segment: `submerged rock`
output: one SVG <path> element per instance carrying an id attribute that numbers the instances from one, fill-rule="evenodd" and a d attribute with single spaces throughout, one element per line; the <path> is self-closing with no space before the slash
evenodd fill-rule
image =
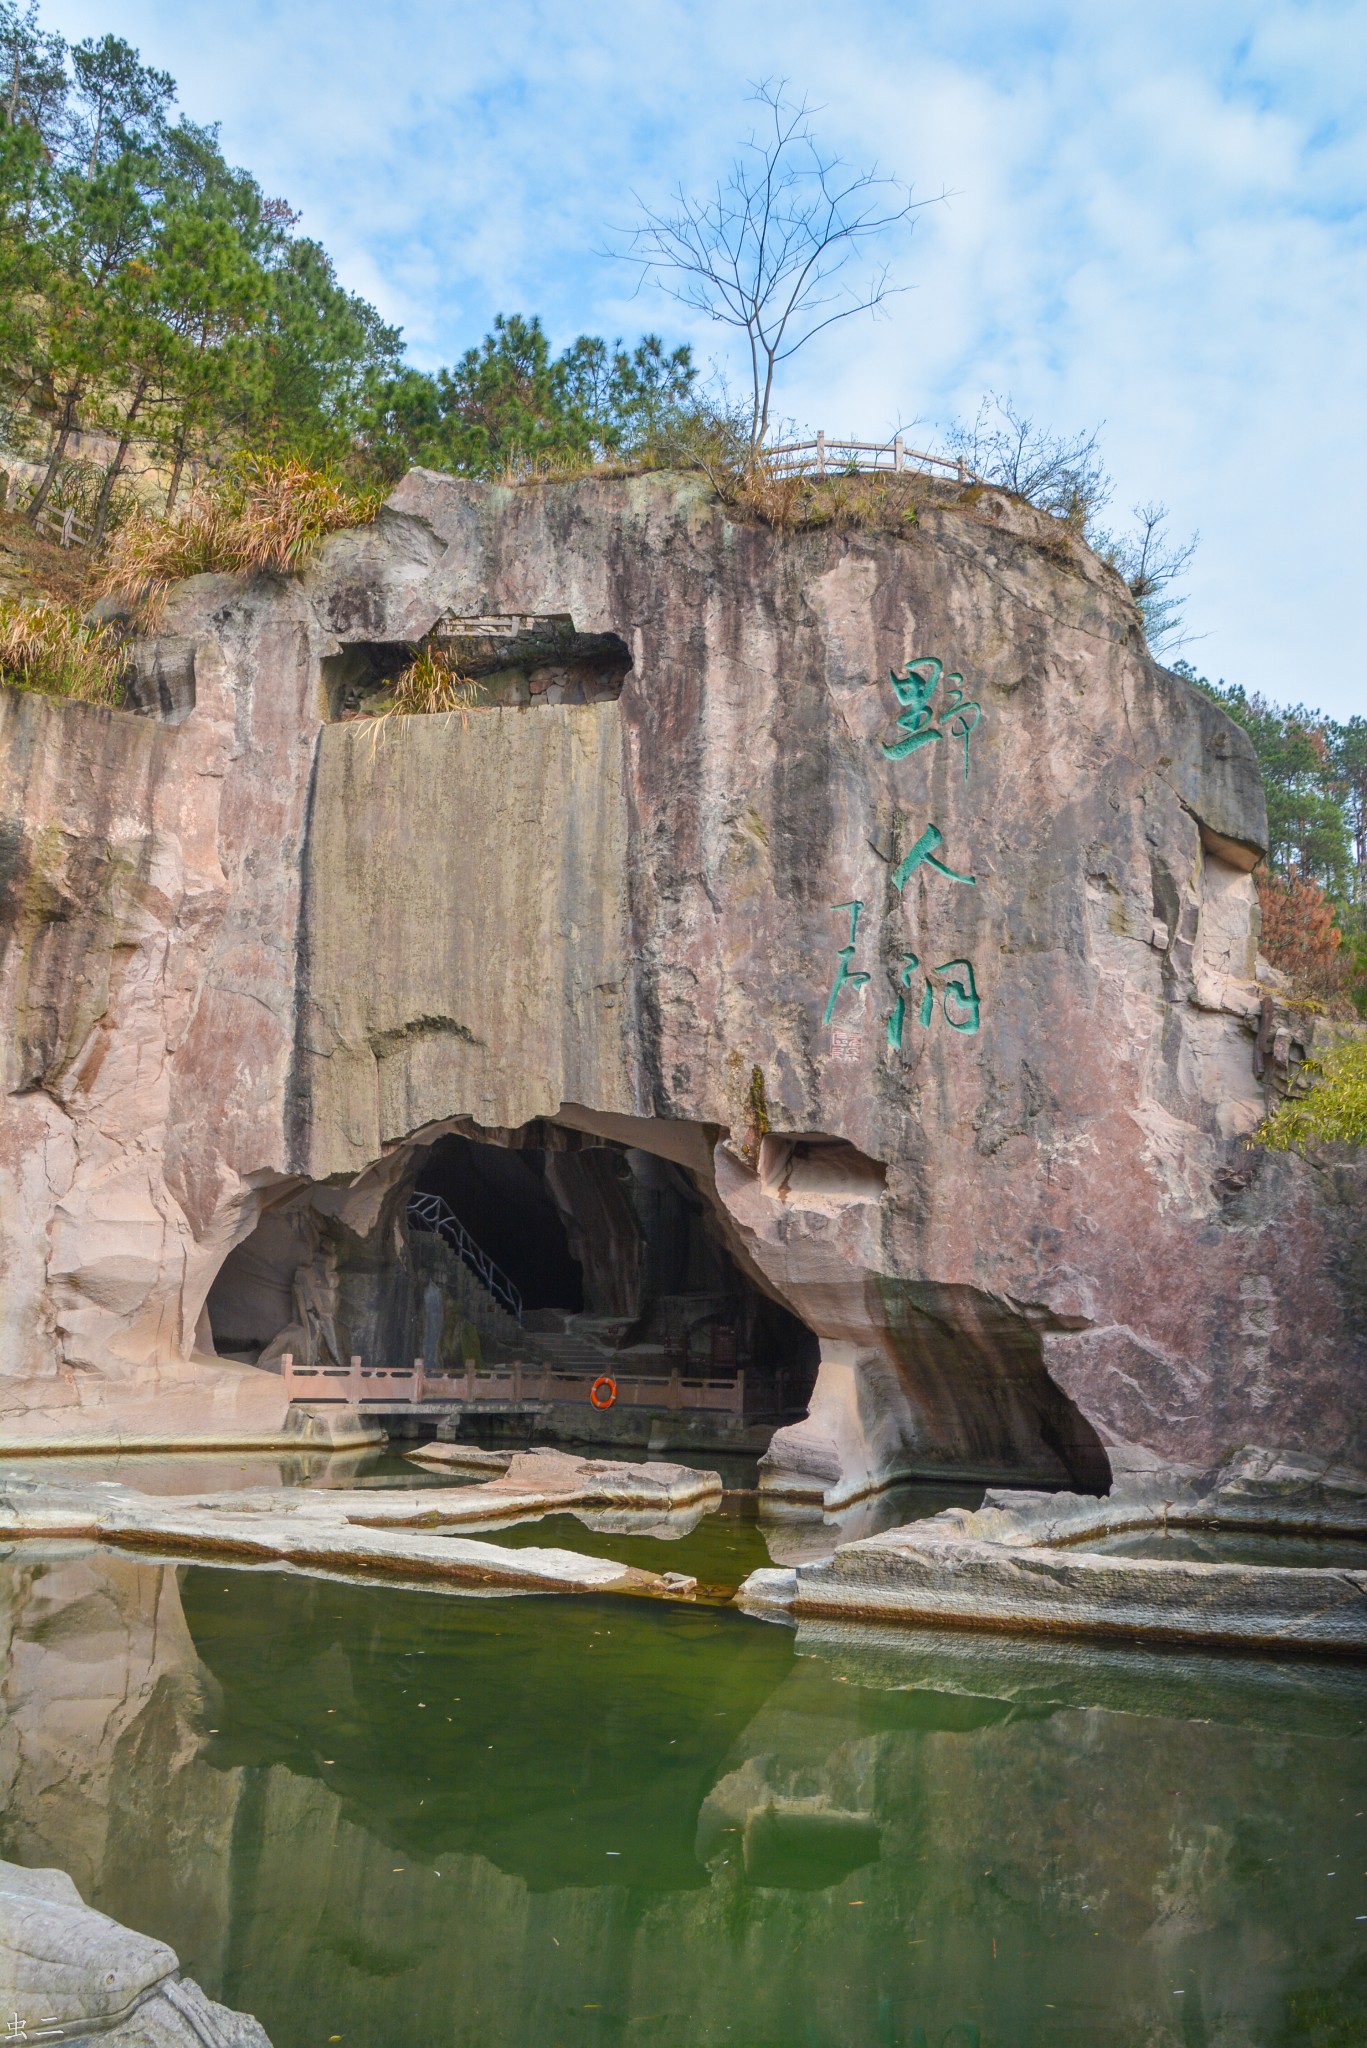
<path id="1" fill-rule="evenodd" d="M 545 1448 L 510 1455 L 503 1473 L 493 1480 L 447 1493 L 438 1504 L 428 1492 L 411 1496 L 403 1515 L 453 1524 L 515 1518 L 556 1509 L 589 1508 L 652 1509 L 663 1513 L 719 1500 L 724 1489 L 718 1473 L 658 1461 L 638 1462 L 590 1458 Z M 466 1461 L 463 1447 L 432 1444 L 410 1455 L 421 1462 L 462 1467 Z"/>
<path id="2" fill-rule="evenodd" d="M 266 2033 L 252 2016 L 235 2012 L 210 2000 L 193 1980 L 181 1976 L 176 1952 L 86 1906 L 70 1877 L 56 1869 L 30 1870 L 0 1861 L 0 2006 L 7 2017 L 7 2037 L 26 2042 L 109 2043 L 112 2048 L 271 2048 Z"/>

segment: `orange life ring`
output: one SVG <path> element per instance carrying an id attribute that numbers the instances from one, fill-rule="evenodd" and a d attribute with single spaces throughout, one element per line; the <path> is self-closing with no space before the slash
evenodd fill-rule
<path id="1" fill-rule="evenodd" d="M 597 1409 L 604 1410 L 610 1408 L 617 1398 L 617 1388 L 615 1380 L 607 1375 L 601 1375 L 592 1384 L 589 1397 L 592 1405 Z M 606 1398 L 599 1399 L 600 1390 L 606 1390 Z"/>

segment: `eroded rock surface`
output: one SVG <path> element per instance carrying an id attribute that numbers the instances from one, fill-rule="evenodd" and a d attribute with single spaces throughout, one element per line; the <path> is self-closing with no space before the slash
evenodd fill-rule
<path id="1" fill-rule="evenodd" d="M 0 1996 L 13 2037 L 29 2041 L 109 2042 L 115 2048 L 271 2048 L 265 2032 L 250 2015 L 234 2012 L 210 2000 L 193 1980 L 181 1977 L 175 1951 L 85 1906 L 72 1879 L 61 1869 L 30 1870 L 0 1861 Z"/>
<path id="2" fill-rule="evenodd" d="M 751 1574 L 737 1596 L 752 1612 L 1132 1640 L 1155 1639 L 1340 1654 L 1367 1660 L 1367 1481 L 1326 1461 L 1249 1449 L 1210 1474 L 1174 1467 L 1118 1474 L 1107 1498 L 989 1491 L 981 1509 L 950 1508 L 922 1521 L 840 1545 L 829 1558 Z M 1283 1540 L 1268 1545 L 1262 1562 L 1221 1557 L 1215 1543 L 1208 1558 L 1113 1553 L 1114 1539 L 1140 1532 L 1161 1540 L 1193 1530 L 1224 1537 L 1239 1531 Z M 1336 1562 L 1321 1554 L 1345 1537 Z M 1297 1543 L 1306 1537 L 1321 1539 L 1321 1553 Z"/>
<path id="3" fill-rule="evenodd" d="M 620 1593 L 653 1596 L 692 1594 L 696 1582 L 551 1547 L 510 1550 L 450 1533 L 465 1523 L 487 1525 L 570 1505 L 574 1494 L 564 1486 L 454 1489 L 446 1500 L 427 1490 L 248 1488 L 196 1497 L 151 1494 L 113 1482 L 86 1483 L 46 1479 L 40 1470 L 33 1476 L 9 1474 L 0 1479 L 0 1542 L 77 1541 L 143 1549 L 154 1547 L 181 1556 L 280 1564 L 314 1573 L 463 1588 L 550 1592 Z M 579 1498 L 607 1496 L 602 1482 L 582 1489 Z M 716 1476 L 691 1474 L 694 1499 L 703 1490 L 695 1482 Z"/>
<path id="4" fill-rule="evenodd" d="M 80 1428 L 112 1406 L 194 1430 L 280 1426 L 280 1379 L 213 1360 L 206 1298 L 225 1257 L 259 1228 L 280 1240 L 259 1265 L 285 1347 L 338 1232 L 379 1268 L 399 1255 L 415 1150 L 440 1134 L 628 1145 L 687 1173 L 735 1262 L 819 1336 L 822 1362 L 809 1418 L 775 1438 L 763 1483 L 832 1506 L 901 1473 L 958 1472 L 1102 1489 L 1119 1445 L 1207 1463 L 1249 1436 L 1365 1460 L 1362 1167 L 1243 1152 L 1276 1073 L 1256 959 L 1255 866 L 1267 834 L 1249 743 L 1211 704 L 1148 660 L 1120 580 L 1043 518 L 997 496 L 919 485 L 918 520 L 899 531 L 780 534 L 733 517 L 700 480 L 656 477 L 511 490 L 412 473 L 372 529 L 335 538 L 302 584 L 186 584 L 139 664 L 144 718 L 3 695 L 9 904 L 0 981 L 10 1058 L 0 1198 L 10 1276 L 3 1333 L 5 1435 Z M 567 682 L 460 717 L 334 721 L 351 673 L 438 628 L 463 643 L 492 620 L 523 636 L 569 618 L 576 646 L 622 645 L 608 691 Z"/>

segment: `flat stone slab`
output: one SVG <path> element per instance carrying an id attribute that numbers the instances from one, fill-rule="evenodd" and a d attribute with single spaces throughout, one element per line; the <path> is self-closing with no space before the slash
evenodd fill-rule
<path id="1" fill-rule="evenodd" d="M 1319 1652 L 1367 1658 L 1367 1570 L 1197 1561 L 1108 1555 L 1088 1545 L 1131 1531 L 1213 1530 L 1344 1536 L 1367 1535 L 1367 1480 L 1323 1462 L 1253 1449 L 1205 1477 L 1164 1470 L 1121 1476 L 1108 1496 L 990 1493 L 978 1511 L 956 1509 L 837 1548 L 829 1559 L 751 1574 L 737 1596 L 752 1611 L 927 1625 Z"/>
<path id="2" fill-rule="evenodd" d="M 427 1489 L 396 1501 L 392 1492 L 385 1496 L 383 1509 L 365 1518 L 374 1526 L 457 1526 L 517 1520 L 559 1510 L 594 1509 L 651 1510 L 661 1515 L 722 1498 L 723 1485 L 719 1474 L 661 1461 L 634 1462 L 580 1457 L 545 1447 L 500 1458 L 504 1469 L 488 1482 L 437 1496 Z M 465 1460 L 428 1455 L 461 1450 L 462 1446 L 424 1446 L 422 1463 L 463 1464 Z"/>
<path id="3" fill-rule="evenodd" d="M 115 2048 L 270 2048 L 268 2037 L 255 2018 L 216 2004 L 190 1979 L 181 1976 L 177 1954 L 165 1944 L 131 1930 L 85 1905 L 70 1877 L 58 1869 L 31 1870 L 0 1861 L 0 2003 L 9 2037 L 24 2041 L 108 2042 Z"/>
<path id="4" fill-rule="evenodd" d="M 385 1578 L 472 1591 L 622 1593 L 661 1597 L 688 1595 L 696 1583 L 680 1574 L 658 1574 L 556 1548 L 511 1549 L 447 1532 L 466 1517 L 455 1510 L 455 1503 L 486 1488 L 453 1489 L 447 1504 L 434 1505 L 431 1490 L 414 1489 L 411 1494 L 355 1489 L 252 1489 L 196 1497 L 147 1495 L 113 1482 L 67 1483 L 12 1472 L 0 1481 L 0 1543 L 59 1539 L 256 1564 L 280 1564 L 309 1572 Z M 564 1504 L 564 1497 L 542 1491 L 532 1512 Z"/>
<path id="5" fill-rule="evenodd" d="M 492 1475 L 505 1473 L 515 1453 L 510 1450 L 490 1450 L 472 1445 L 435 1440 L 416 1447 L 404 1454 L 409 1461 L 422 1466 L 462 1471 L 478 1471 Z"/>
<path id="6" fill-rule="evenodd" d="M 352 1448 L 383 1443 L 385 1434 L 377 1418 L 350 1404 L 290 1404 L 279 1374 L 220 1363 L 203 1369 L 194 1383 L 172 1378 L 154 1386 L 94 1387 L 87 1401 L 53 1399 L 51 1389 L 12 1384 L 0 1389 L 0 1456 L 188 1451 L 215 1452 Z"/>

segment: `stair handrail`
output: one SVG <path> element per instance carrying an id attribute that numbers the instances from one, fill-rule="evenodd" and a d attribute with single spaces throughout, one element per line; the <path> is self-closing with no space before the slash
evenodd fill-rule
<path id="1" fill-rule="evenodd" d="M 411 1195 L 408 1207 L 408 1223 L 424 1231 L 438 1234 L 473 1272 L 496 1301 L 505 1306 L 521 1325 L 523 1314 L 521 1293 L 471 1235 L 444 1199 L 438 1195 L 416 1191 Z"/>

